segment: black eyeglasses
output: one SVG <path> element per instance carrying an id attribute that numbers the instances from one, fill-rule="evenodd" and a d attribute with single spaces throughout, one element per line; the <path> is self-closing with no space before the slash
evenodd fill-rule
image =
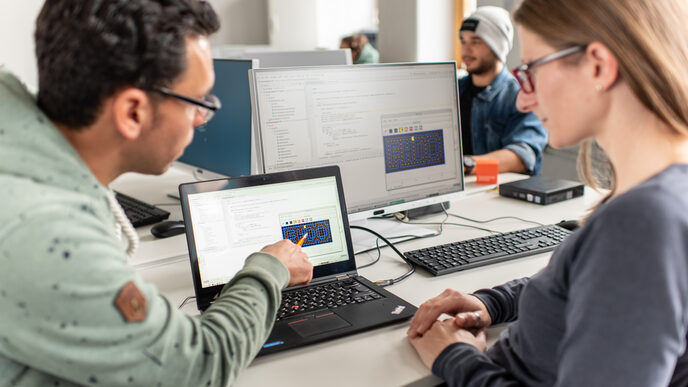
<path id="1" fill-rule="evenodd" d="M 202 119 L 204 124 L 211 120 L 217 110 L 219 110 L 222 106 L 219 98 L 211 94 L 206 95 L 203 100 L 198 99 L 182 95 L 174 92 L 166 88 L 154 86 L 149 89 L 162 94 L 177 99 L 195 105 L 198 112 Z"/>
<path id="2" fill-rule="evenodd" d="M 512 72 L 519 83 L 522 91 L 527 94 L 531 94 L 535 91 L 535 87 L 532 78 L 531 70 L 535 67 L 573 54 L 586 48 L 586 45 L 578 45 L 561 50 L 517 67 Z"/>

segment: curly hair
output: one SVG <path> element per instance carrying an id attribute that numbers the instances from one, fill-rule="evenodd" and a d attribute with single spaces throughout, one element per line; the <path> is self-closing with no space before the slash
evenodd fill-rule
<path id="1" fill-rule="evenodd" d="M 219 30 L 219 19 L 208 2 L 195 0 L 47 0 L 37 18 L 35 37 L 39 84 L 38 105 L 51 120 L 73 129 L 85 128 L 95 122 L 104 100 L 113 95 L 116 91 L 125 87 L 136 87 L 146 90 L 153 86 L 169 86 L 186 70 L 186 50 L 185 39 L 190 36 L 209 35 Z"/>

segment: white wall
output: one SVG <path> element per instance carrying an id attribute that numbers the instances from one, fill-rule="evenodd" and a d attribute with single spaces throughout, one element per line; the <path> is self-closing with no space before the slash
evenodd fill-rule
<path id="1" fill-rule="evenodd" d="M 269 44 L 267 9 L 267 0 L 210 0 L 210 3 L 218 14 L 221 21 L 221 30 L 211 37 L 211 44 L 216 45 L 233 44 L 250 45 Z"/>
<path id="2" fill-rule="evenodd" d="M 377 30 L 377 0 L 268 0 L 268 22 L 270 41 L 271 46 L 278 50 L 302 50 L 325 49 L 338 49 L 342 37 L 361 30 Z"/>
<path id="3" fill-rule="evenodd" d="M 378 47 L 381 62 L 411 62 L 417 60 L 418 46 L 422 43 L 417 40 L 417 0 L 379 0 L 378 4 L 379 8 L 379 18 L 380 22 L 378 38 Z"/>
<path id="4" fill-rule="evenodd" d="M 449 0 L 379 0 L 379 14 L 380 26 L 378 39 L 381 62 L 393 62 L 436 61 L 453 60 L 453 41 L 454 35 L 453 14 L 454 10 L 453 1 Z"/>
<path id="5" fill-rule="evenodd" d="M 4 65 L 17 75 L 32 89 L 36 90 L 38 85 L 33 33 L 35 28 L 35 20 L 43 4 L 43 0 L 2 0 L 0 4 L 0 64 Z M 211 39 L 214 45 L 227 44 L 268 44 L 267 13 L 267 0 L 210 0 L 221 19 L 222 27 Z"/>
<path id="6" fill-rule="evenodd" d="M 318 0 L 268 0 L 268 18 L 269 40 L 271 45 L 279 50 L 311 50 L 316 48 L 317 44 L 317 25 L 316 21 L 317 7 Z"/>
<path id="7" fill-rule="evenodd" d="M 375 29 L 379 26 L 378 44 L 382 62 L 428 60 L 450 60 L 453 56 L 451 41 L 453 34 L 453 2 L 449 0 L 209 0 L 221 17 L 222 29 L 210 39 L 214 45 L 233 44 L 257 45 L 271 43 L 278 49 L 293 50 L 308 50 L 318 48 L 338 48 L 341 37 L 363 29 Z M 12 1 L 0 1 L 0 63 L 8 67 L 35 90 L 37 82 L 33 37 L 35 19 L 44 0 L 30 0 Z M 511 6 L 515 0 L 485 0 L 478 3 L 498 2 Z M 509 63 L 514 55 L 518 56 L 516 48 L 509 58 Z"/>
<path id="8" fill-rule="evenodd" d="M 417 31 L 417 39 L 420 44 L 418 45 L 417 60 L 422 62 L 453 60 L 454 38 L 454 7 L 453 0 L 437 0 L 427 1 L 418 1 L 417 16 L 417 22 L 419 27 Z"/>
<path id="9" fill-rule="evenodd" d="M 35 27 L 35 20 L 43 3 L 43 0 L 23 0 L 19 1 L 0 1 L 0 65 L 4 65 L 26 83 L 31 89 L 36 90 L 38 82 L 34 48 L 35 50 L 33 35 Z"/>
<path id="10" fill-rule="evenodd" d="M 342 37 L 365 30 L 378 30 L 377 0 L 351 0 L 343 1 L 321 0 L 318 3 L 316 18 L 318 32 L 317 43 L 317 48 L 334 49 L 339 48 Z"/>

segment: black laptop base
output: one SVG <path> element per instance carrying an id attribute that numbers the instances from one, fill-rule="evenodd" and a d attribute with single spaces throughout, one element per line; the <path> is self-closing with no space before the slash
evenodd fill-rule
<path id="1" fill-rule="evenodd" d="M 304 312 L 276 322 L 270 335 L 258 356 L 266 355 L 347 335 L 391 324 L 409 319 L 415 314 L 417 308 L 361 276 L 356 276 L 355 280 L 369 287 L 384 297 L 357 304 L 353 304 Z M 380 315 L 385 315 L 387 319 L 380 319 Z"/>

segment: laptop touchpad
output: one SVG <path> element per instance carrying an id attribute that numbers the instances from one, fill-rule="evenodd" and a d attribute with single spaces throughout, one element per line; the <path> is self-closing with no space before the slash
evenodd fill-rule
<path id="1" fill-rule="evenodd" d="M 300 336 L 305 337 L 311 336 L 317 334 L 352 326 L 348 322 L 330 311 L 329 311 L 318 314 L 309 316 L 289 323 L 288 325 L 296 331 Z"/>

